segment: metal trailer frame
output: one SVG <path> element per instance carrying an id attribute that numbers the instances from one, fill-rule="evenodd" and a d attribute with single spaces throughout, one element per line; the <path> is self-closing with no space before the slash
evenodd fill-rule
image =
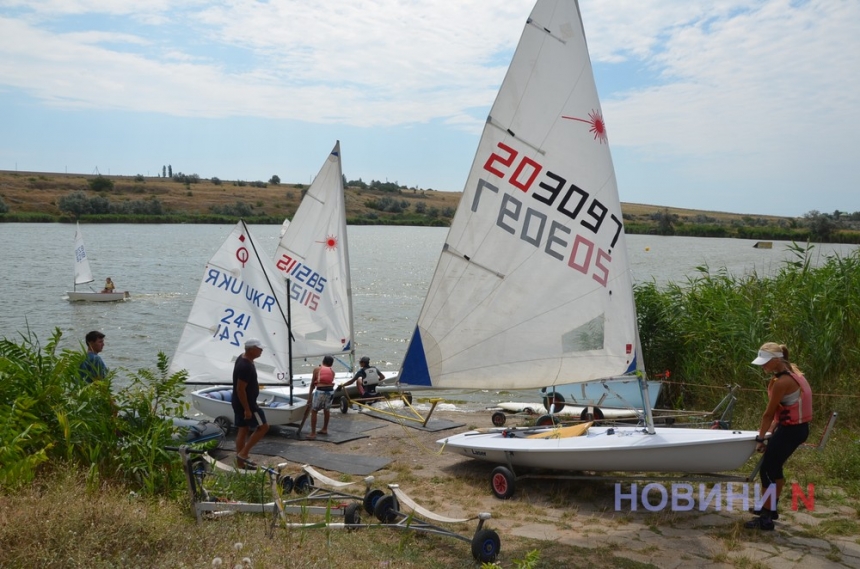
<path id="1" fill-rule="evenodd" d="M 192 511 L 199 524 L 207 515 L 215 518 L 240 512 L 272 514 L 271 532 L 277 525 L 289 529 L 335 529 L 388 528 L 414 531 L 450 537 L 471 543 L 471 550 L 475 559 L 482 562 L 495 562 L 500 550 L 500 539 L 496 531 L 484 528 L 485 522 L 491 518 L 491 513 L 481 513 L 470 518 L 451 518 L 437 514 L 419 505 L 401 490 L 397 484 L 388 484 L 391 494 L 386 495 L 383 490 L 372 488 L 374 476 L 364 478 L 365 490 L 363 497 L 346 493 L 341 490 L 354 484 L 337 481 L 322 474 L 309 465 L 302 465 L 303 472 L 294 481 L 290 476 L 282 475 L 282 470 L 286 463 L 279 464 L 277 469 L 264 466 L 255 466 L 268 474 L 272 496 L 272 502 L 261 503 L 220 501 L 210 495 L 202 483 L 203 472 L 196 465 L 202 457 L 206 464 L 219 471 L 244 472 L 212 459 L 206 452 L 184 446 L 168 448 L 180 452 L 188 485 Z M 470 538 L 432 523 L 460 524 L 478 519 L 476 531 Z M 315 523 L 289 521 L 287 515 L 324 515 L 324 521 Z M 361 508 L 381 523 L 361 523 Z M 283 496 L 294 490 L 305 495 L 285 500 Z M 405 506 L 412 511 L 408 514 L 401 511 L 401 506 Z M 341 522 L 330 521 L 335 516 L 343 517 Z M 316 488 L 317 482 L 330 488 Z M 313 505 L 315 502 L 326 502 L 325 506 Z"/>

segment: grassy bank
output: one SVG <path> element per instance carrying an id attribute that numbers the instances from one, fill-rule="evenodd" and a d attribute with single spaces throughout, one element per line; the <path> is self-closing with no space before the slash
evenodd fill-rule
<path id="1" fill-rule="evenodd" d="M 71 222 L 77 219 L 89 223 L 209 223 L 234 224 L 240 217 L 253 224 L 279 224 L 286 218 L 292 218 L 307 187 L 300 183 L 249 182 L 199 178 L 180 174 L 173 177 L 116 176 L 34 173 L 0 171 L 0 222 Z M 622 209 L 626 233 L 711 237 L 733 237 L 746 239 L 860 243 L 860 213 L 813 214 L 798 218 L 696 210 L 623 202 Z M 356 225 L 448 226 L 460 200 L 461 192 L 404 187 L 394 183 L 352 181 L 345 190 L 348 224 Z"/>

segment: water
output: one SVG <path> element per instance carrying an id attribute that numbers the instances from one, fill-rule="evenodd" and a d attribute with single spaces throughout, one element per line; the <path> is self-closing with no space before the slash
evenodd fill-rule
<path id="1" fill-rule="evenodd" d="M 96 282 L 79 288 L 100 290 L 105 277 L 111 276 L 119 290 L 131 290 L 132 301 L 116 303 L 69 303 L 62 298 L 72 285 L 74 226 L 66 224 L 0 224 L 0 235 L 7 246 L 3 256 L 6 269 L 0 287 L 0 335 L 11 339 L 30 328 L 43 343 L 56 327 L 63 332 L 62 348 L 79 349 L 88 330 L 98 329 L 106 334 L 105 360 L 110 368 L 118 370 L 117 384 L 125 383 L 130 372 L 143 368 L 155 369 L 158 351 L 172 355 L 199 286 L 204 265 L 231 232 L 233 225 L 81 225 Z M 382 369 L 397 369 L 403 358 L 447 232 L 447 228 L 356 226 L 348 228 L 358 355 L 368 355 Z M 786 259 L 794 259 L 785 242 L 775 242 L 772 250 L 754 249 L 752 240 L 635 236 L 627 236 L 631 268 L 635 281 L 655 280 L 659 285 L 697 275 L 696 266 L 707 264 L 712 271 L 723 267 L 738 276 L 754 270 L 761 275 L 778 270 Z M 495 402 L 511 399 L 510 394 L 443 392 L 438 394 L 462 407 L 483 408 Z M 251 232 L 261 250 L 274 255 L 280 226 L 251 226 Z M 815 247 L 816 260 L 829 253 L 847 254 L 857 246 L 821 245 Z M 295 373 L 308 373 L 318 362 L 296 362 Z"/>

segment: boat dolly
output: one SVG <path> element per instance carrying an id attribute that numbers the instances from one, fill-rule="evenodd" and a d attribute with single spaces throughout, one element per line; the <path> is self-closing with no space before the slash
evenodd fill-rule
<path id="1" fill-rule="evenodd" d="M 473 557 L 480 562 L 494 562 L 500 552 L 500 539 L 496 531 L 483 527 L 492 514 L 484 512 L 468 518 L 453 518 L 436 514 L 417 503 L 395 484 L 388 484 L 389 494 L 380 489 L 373 489 L 374 476 L 364 478 L 365 490 L 362 496 L 348 494 L 344 490 L 355 483 L 337 481 L 322 474 L 309 465 L 302 465 L 302 473 L 295 478 L 282 474 L 284 463 L 275 468 L 258 465 L 254 467 L 267 473 L 273 500 L 263 503 L 219 500 L 204 487 L 203 480 L 209 471 L 250 472 L 237 469 L 216 460 L 203 451 L 182 446 L 166 448 L 180 452 L 188 485 L 193 513 L 199 524 L 206 517 L 215 518 L 240 512 L 269 514 L 273 517 L 270 531 L 278 526 L 288 529 L 345 529 L 350 530 L 384 528 L 421 532 L 453 538 L 470 543 Z M 461 524 L 477 520 L 477 528 L 471 537 L 459 534 L 436 524 Z M 323 515 L 326 521 L 321 523 L 290 522 L 287 515 Z M 361 509 L 377 519 L 380 523 L 362 523 Z M 283 497 L 293 491 L 301 496 L 289 499 Z M 343 522 L 328 521 L 335 516 L 342 516 Z"/>

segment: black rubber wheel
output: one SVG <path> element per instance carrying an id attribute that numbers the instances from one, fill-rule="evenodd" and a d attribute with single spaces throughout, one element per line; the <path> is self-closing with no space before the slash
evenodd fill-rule
<path id="1" fill-rule="evenodd" d="M 565 406 L 565 400 L 562 394 L 556 392 L 552 396 L 548 396 L 544 397 L 542 402 L 544 406 L 548 412 L 551 410 L 550 407 L 554 402 L 554 412 L 557 413 L 561 412 Z"/>
<path id="2" fill-rule="evenodd" d="M 394 523 L 397 519 L 396 501 L 394 495 L 387 495 L 380 498 L 376 503 L 374 510 L 375 517 L 381 522 L 387 524 Z"/>
<path id="3" fill-rule="evenodd" d="M 604 419 L 604 413 L 597 407 L 589 406 L 584 408 L 580 415 L 580 419 L 583 421 L 598 421 Z"/>
<path id="4" fill-rule="evenodd" d="M 351 503 L 353 504 L 348 505 L 344 511 L 344 522 L 347 526 L 358 525 L 361 523 L 361 517 L 360 504 L 356 503 Z"/>
<path id="5" fill-rule="evenodd" d="M 305 494 L 309 493 L 314 486 L 313 479 L 307 473 L 303 473 L 295 479 L 294 491 L 298 494 Z"/>
<path id="6" fill-rule="evenodd" d="M 493 413 L 491 420 L 493 425 L 497 427 L 500 427 L 504 425 L 506 421 L 506 414 L 500 411 L 498 411 Z"/>
<path id="7" fill-rule="evenodd" d="M 534 410 L 530 407 L 526 407 L 523 409 L 523 413 L 527 415 L 533 415 L 535 414 Z"/>
<path id="8" fill-rule="evenodd" d="M 379 499 L 384 495 L 384 491 L 378 489 L 374 489 L 367 492 L 364 497 L 363 504 L 365 510 L 368 514 L 373 515 L 375 511 L 375 507 Z"/>
<path id="9" fill-rule="evenodd" d="M 483 529 L 476 532 L 472 540 L 471 545 L 472 554 L 475 559 L 483 563 L 493 563 L 496 559 L 500 551 L 500 539 L 496 531 L 487 529 Z"/>
<path id="10" fill-rule="evenodd" d="M 403 396 L 407 404 L 412 405 L 413 401 L 413 398 L 411 392 L 404 392 Z"/>
<path id="11" fill-rule="evenodd" d="M 349 402 L 346 396 L 343 396 L 340 398 L 339 405 L 341 413 L 346 414 L 348 413 L 349 409 Z"/>
<path id="12" fill-rule="evenodd" d="M 232 427 L 232 421 L 228 417 L 224 416 L 219 416 L 213 421 L 222 431 L 225 435 L 229 434 Z"/>
<path id="13" fill-rule="evenodd" d="M 292 477 L 287 474 L 279 479 L 279 484 L 284 495 L 291 493 L 294 489 L 295 483 Z"/>
<path id="14" fill-rule="evenodd" d="M 500 499 L 507 499 L 513 496 L 516 484 L 516 480 L 512 472 L 506 466 L 498 466 L 491 472 L 491 489 L 494 495 Z"/>
<path id="15" fill-rule="evenodd" d="M 544 426 L 552 426 L 556 425 L 558 421 L 557 421 L 555 417 L 551 415 L 541 415 L 535 422 L 535 426 L 543 427 Z"/>

